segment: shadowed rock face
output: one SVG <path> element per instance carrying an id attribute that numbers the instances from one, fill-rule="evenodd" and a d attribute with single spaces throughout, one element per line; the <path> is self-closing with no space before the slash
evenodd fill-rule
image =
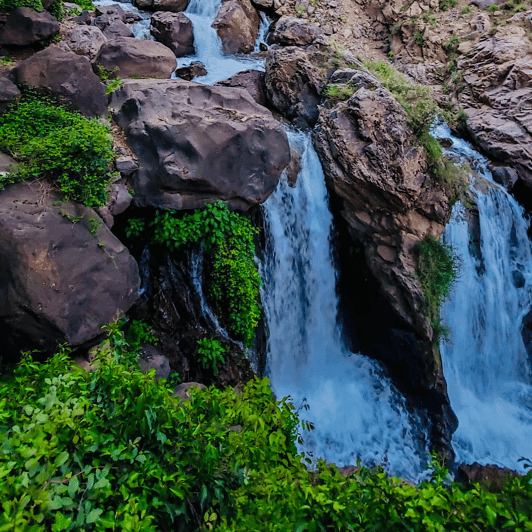
<path id="1" fill-rule="evenodd" d="M 266 106 L 267 102 L 265 95 L 266 86 L 265 85 L 265 76 L 264 72 L 253 70 L 246 70 L 248 71 L 241 72 L 225 80 L 217 82 L 216 85 L 230 87 L 237 87 L 245 89 L 253 98 L 257 103 L 263 106 Z"/>
<path id="2" fill-rule="evenodd" d="M 131 147 L 139 159 L 140 169 L 132 179 L 135 191 L 134 204 L 141 206 L 153 206 L 171 209 L 188 209 L 199 208 L 213 201 L 222 200 L 231 208 L 246 209 L 255 204 L 262 203 L 274 190 L 282 171 L 289 161 L 289 148 L 286 134 L 268 110 L 257 104 L 246 90 L 226 87 L 211 87 L 183 81 L 143 80 L 127 80 L 121 89 L 113 93 L 110 104 L 116 121 L 124 129 Z"/>
<path id="3" fill-rule="evenodd" d="M 248 53 L 253 51 L 258 34 L 260 23 L 260 16 L 249 0 L 224 0 L 213 24 L 222 42 L 223 50 L 225 54 L 242 53 Z"/>
<path id="4" fill-rule="evenodd" d="M 51 37 L 59 32 L 59 23 L 51 14 L 46 11 L 39 12 L 27 7 L 18 7 L 7 17 L 6 24 L 2 32 L 0 32 L 0 45 L 19 46 L 25 46 L 30 45 Z"/>
<path id="5" fill-rule="evenodd" d="M 137 8 L 150 11 L 158 11 L 181 12 L 186 10 L 188 6 L 190 0 L 133 0 L 133 3 Z"/>
<path id="6" fill-rule="evenodd" d="M 293 17 L 281 17 L 276 23 L 273 31 L 268 35 L 268 44 L 278 44 L 288 46 L 302 46 L 311 44 L 319 37 L 323 36 L 323 32 L 317 24 L 306 21 Z"/>
<path id="7" fill-rule="evenodd" d="M 181 13 L 158 12 L 152 16 L 150 30 L 155 39 L 171 49 L 177 57 L 179 57 L 194 53 L 194 39 L 192 23 L 186 16 Z"/>
<path id="8" fill-rule="evenodd" d="M 77 347 L 101 335 L 101 327 L 116 318 L 119 313 L 127 311 L 137 298 L 140 282 L 137 264 L 128 251 L 104 225 L 92 209 L 72 202 L 62 202 L 60 197 L 41 187 L 38 183 L 30 184 L 25 183 L 8 187 L 0 193 L 0 322 L 3 330 L 16 347 L 38 348 L 51 353 L 60 342 Z"/>

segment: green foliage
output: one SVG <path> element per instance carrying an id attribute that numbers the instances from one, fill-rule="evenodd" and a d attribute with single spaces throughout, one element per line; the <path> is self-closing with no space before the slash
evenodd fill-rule
<path id="1" fill-rule="evenodd" d="M 37 11 L 43 11 L 43 6 L 41 0 L 0 0 L 0 11 L 11 11 L 18 7 L 29 7 Z"/>
<path id="2" fill-rule="evenodd" d="M 0 179 L 0 186 L 27 179 L 34 179 L 44 177 L 51 179 L 65 196 L 89 206 L 100 206 L 106 202 L 108 183 L 112 176 L 110 168 L 114 155 L 110 130 L 95 119 L 87 119 L 78 113 L 70 111 L 50 99 L 40 98 L 27 94 L 4 114 L 0 116 L 0 150 L 9 153 L 20 163 L 16 171 Z"/>
<path id="3" fill-rule="evenodd" d="M 97 73 L 101 81 L 104 82 L 108 81 L 116 77 L 118 70 L 119 72 L 119 67 L 117 66 L 112 69 L 107 69 L 100 65 L 97 65 Z"/>
<path id="4" fill-rule="evenodd" d="M 440 306 L 449 295 L 455 283 L 459 269 L 459 260 L 454 254 L 451 247 L 437 240 L 433 236 L 429 236 L 417 244 L 416 249 L 417 270 L 416 272 L 422 288 L 427 311 L 427 315 L 435 332 L 437 337 L 444 332 L 439 319 Z"/>
<path id="5" fill-rule="evenodd" d="M 86 10 L 91 11 L 95 9 L 95 6 L 92 0 L 78 0 L 75 2 L 82 10 Z"/>
<path id="6" fill-rule="evenodd" d="M 0 65 L 3 65 L 8 66 L 12 64 L 13 60 L 11 56 L 7 55 L 0 57 Z"/>
<path id="7" fill-rule="evenodd" d="M 141 237 L 146 228 L 146 224 L 144 219 L 140 218 L 131 218 L 128 220 L 128 224 L 125 230 L 126 237 L 129 239 L 136 239 Z"/>
<path id="8" fill-rule="evenodd" d="M 425 43 L 425 39 L 423 34 L 421 31 L 417 31 L 414 35 L 413 39 L 414 39 L 415 44 L 422 47 Z"/>
<path id="9" fill-rule="evenodd" d="M 137 320 L 132 320 L 126 328 L 125 337 L 129 346 L 136 351 L 138 351 L 144 343 L 150 343 L 156 345 L 158 342 L 158 338 L 153 333 L 151 326 L 144 322 Z"/>
<path id="10" fill-rule="evenodd" d="M 143 532 L 168 531 L 271 532 L 302 531 L 471 532 L 531 532 L 532 470 L 525 476 L 509 479 L 499 493 L 491 493 L 476 484 L 469 490 L 449 480 L 446 470 L 433 461 L 431 479 L 415 486 L 385 474 L 383 470 L 360 467 L 351 478 L 344 478 L 335 467 L 318 460 L 315 469 L 307 469 L 308 461 L 296 451 L 298 419 L 293 407 L 286 400 L 275 402 L 266 379 L 249 382 L 239 394 L 234 390 L 193 390 L 190 402 L 176 399 L 164 381 L 154 382 L 152 377 L 116 360 L 112 346 L 101 351 L 96 369 L 89 373 L 72 366 L 64 352 L 57 355 L 44 364 L 37 364 L 27 355 L 9 380 L 3 380 L 0 395 L 0 532 L 111 531 Z M 121 336 L 117 324 L 111 325 L 116 341 Z"/>
<path id="11" fill-rule="evenodd" d="M 344 84 L 332 84 L 328 85 L 325 91 L 325 95 L 331 102 L 335 103 L 339 101 L 344 101 L 350 98 L 354 94 L 355 90 L 353 86 L 348 83 Z"/>
<path id="12" fill-rule="evenodd" d="M 216 377 L 218 373 L 218 365 L 225 362 L 224 354 L 228 351 L 222 346 L 218 340 L 209 338 L 198 339 L 198 360 L 201 366 L 205 369 L 210 369 Z"/>
<path id="13" fill-rule="evenodd" d="M 493 13 L 499 10 L 499 6 L 497 4 L 493 4 L 489 6 L 488 5 L 488 9 L 487 7 L 488 12 Z"/>
<path id="14" fill-rule="evenodd" d="M 446 11 L 457 6 L 458 4 L 458 0 L 440 0 L 439 5 L 441 11 Z"/>
<path id="15" fill-rule="evenodd" d="M 49 7 L 48 11 L 59 21 L 62 21 L 64 18 L 66 13 L 63 0 L 57 0 Z M 58 40 L 60 40 L 60 35 L 59 38 Z"/>
<path id="16" fill-rule="evenodd" d="M 106 83 L 106 94 L 110 94 L 114 91 L 123 86 L 123 81 L 121 78 L 117 77 L 116 78 Z"/>
<path id="17" fill-rule="evenodd" d="M 150 225 L 154 232 L 153 239 L 155 243 L 164 245 L 174 250 L 186 245 L 201 243 L 207 258 L 206 275 L 212 301 L 218 314 L 229 331 L 248 346 L 252 345 L 254 337 L 254 330 L 260 319 L 259 292 L 261 281 L 254 260 L 255 253 L 254 236 L 257 232 L 245 217 L 229 210 L 223 203 L 218 202 L 206 206 L 203 210 L 198 210 L 191 214 L 179 217 L 172 211 L 157 212 L 155 219 Z M 135 234 L 142 224 L 135 223 L 128 228 L 129 234 Z"/>

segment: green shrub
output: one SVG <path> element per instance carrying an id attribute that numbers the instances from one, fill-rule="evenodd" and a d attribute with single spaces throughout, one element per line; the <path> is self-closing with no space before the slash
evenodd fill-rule
<path id="1" fill-rule="evenodd" d="M 459 269 L 459 260 L 454 254 L 451 247 L 437 240 L 433 236 L 429 236 L 417 244 L 415 252 L 417 263 L 416 273 L 421 285 L 426 306 L 426 312 L 437 337 L 444 332 L 439 319 L 439 314 L 441 305 L 449 295 L 455 283 Z"/>
<path id="2" fill-rule="evenodd" d="M 446 11 L 457 6 L 458 4 L 458 0 L 440 0 L 439 5 L 441 11 Z"/>
<path id="3" fill-rule="evenodd" d="M 328 85 L 325 91 L 325 97 L 334 103 L 347 100 L 354 94 L 355 88 L 348 83 L 346 84 L 332 84 Z"/>
<path id="4" fill-rule="evenodd" d="M 309 461 L 297 453 L 298 419 L 292 404 L 274 401 L 267 379 L 250 381 L 242 390 L 193 390 L 190 402 L 171 397 L 172 389 L 163 381 L 156 383 L 151 376 L 119 361 L 112 347 L 101 351 L 96 369 L 90 373 L 73 367 L 63 352 L 41 365 L 26 356 L 9 379 L 3 379 L 0 397 L 0 532 L 114 531 L 141 532 L 185 531 L 254 532 L 314 531 L 461 532 L 531 531 L 530 507 L 532 500 L 532 469 L 526 476 L 510 479 L 499 493 L 490 493 L 476 484 L 471 491 L 450 481 L 446 471 L 432 462 L 432 478 L 416 486 L 386 475 L 382 469 L 360 467 L 351 478 L 344 478 L 335 467 L 318 460 L 314 468 L 307 469 Z M 115 330 L 110 346 L 123 343 Z"/>
<path id="5" fill-rule="evenodd" d="M 423 34 L 421 31 L 417 31 L 415 34 L 413 39 L 414 39 L 415 44 L 422 47 L 425 43 L 425 39 Z"/>
<path id="6" fill-rule="evenodd" d="M 88 119 L 75 112 L 69 111 L 64 107 L 49 99 L 27 95 L 0 117 L 0 150 L 9 153 L 20 163 L 17 170 L 1 179 L 0 186 L 26 179 L 47 178 L 51 179 L 65 196 L 89 206 L 98 206 L 104 204 L 107 198 L 107 191 L 109 180 L 112 176 L 110 169 L 114 156 L 110 130 L 95 119 Z"/>
<path id="7" fill-rule="evenodd" d="M 172 211 L 158 211 L 154 219 L 148 226 L 153 232 L 152 238 L 155 243 L 166 246 L 173 251 L 187 245 L 202 245 L 206 258 L 205 276 L 209 290 L 208 294 L 223 325 L 237 338 L 242 340 L 246 346 L 252 346 L 254 338 L 254 330 L 260 319 L 259 292 L 261 281 L 254 260 L 255 252 L 254 237 L 257 232 L 245 217 L 229 210 L 223 203 L 217 202 L 206 206 L 203 210 L 181 216 Z M 144 220 L 132 219 L 126 231 L 128 237 L 138 237 L 146 227 Z"/>
<path id="8" fill-rule="evenodd" d="M 204 338 L 199 340 L 198 341 L 198 360 L 201 366 L 205 369 L 210 369 L 216 377 L 218 373 L 218 365 L 224 363 L 225 359 L 224 354 L 226 353 L 226 349 L 222 346 L 218 340 L 209 338 Z"/>
<path id="9" fill-rule="evenodd" d="M 41 0 L 0 0 L 0 11 L 11 11 L 18 7 L 29 7 L 37 11 L 43 11 L 43 6 Z"/>

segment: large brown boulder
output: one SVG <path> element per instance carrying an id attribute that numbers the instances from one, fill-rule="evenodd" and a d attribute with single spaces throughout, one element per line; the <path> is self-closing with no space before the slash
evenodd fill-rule
<path id="1" fill-rule="evenodd" d="M 41 89 L 46 89 L 64 98 L 75 108 L 88 117 L 95 117 L 104 116 L 107 112 L 107 99 L 104 86 L 92 70 L 91 65 L 87 57 L 55 47 L 40 51 L 18 65 L 14 72 L 18 85 L 22 84 Z"/>
<path id="2" fill-rule="evenodd" d="M 27 7 L 18 7 L 12 11 L 7 18 L 6 23 L 0 35 L 0 45 L 17 46 L 27 46 L 44 40 L 56 35 L 59 31 L 59 23 L 51 14 L 46 11 L 39 12 Z"/>
<path id="3" fill-rule="evenodd" d="M 124 78 L 135 76 L 163 78 L 170 78 L 177 64 L 175 55 L 169 48 L 158 42 L 147 40 L 142 40 L 130 37 L 120 37 L 109 41 L 102 46 L 94 63 L 112 72 L 118 66 L 117 76 Z"/>
<path id="4" fill-rule="evenodd" d="M 434 346 L 434 334 L 426 313 L 422 290 L 416 275 L 415 246 L 426 236 L 439 238 L 450 216 L 451 206 L 439 183 L 435 183 L 428 171 L 426 155 L 407 123 L 406 113 L 390 94 L 368 73 L 353 77 L 351 83 L 356 92 L 350 99 L 331 108 L 322 110 L 312 138 L 322 163 L 331 199 L 344 220 L 351 246 L 363 249 L 364 255 L 356 260 L 363 262 L 360 275 L 367 278 L 366 285 L 376 287 L 367 299 L 356 300 L 358 306 L 365 306 L 366 313 L 373 316 L 364 333 L 369 336 L 370 354 L 385 362 L 395 376 L 411 393 L 423 397 L 429 408 L 433 422 L 431 436 L 433 445 L 442 450 L 449 445 L 452 432 L 456 429 L 456 419 L 450 409 L 439 354 Z M 376 300 L 383 302 L 376 307 Z"/>
<path id="5" fill-rule="evenodd" d="M 102 333 L 102 327 L 130 308 L 137 297 L 140 283 L 137 264 L 128 251 L 101 222 L 98 216 L 91 209 L 72 202 L 66 202 L 57 194 L 42 188 L 40 183 L 29 184 L 23 183 L 6 188 L 0 194 L 0 319 L 6 338 L 18 347 L 31 346 L 51 352 L 60 342 L 75 346 L 87 343 Z"/>
<path id="6" fill-rule="evenodd" d="M 160 11 L 181 12 L 186 10 L 190 1 L 191 0 L 133 0 L 133 3 L 137 8 L 148 11 Z"/>
<path id="7" fill-rule="evenodd" d="M 154 14 L 151 19 L 150 31 L 155 40 L 163 44 L 172 50 L 177 57 L 193 54 L 195 50 L 193 28 L 191 20 L 181 13 L 173 13 L 161 11 Z"/>
<path id="8" fill-rule="evenodd" d="M 289 147 L 285 133 L 269 111 L 257 104 L 245 90 L 225 87 L 210 87 L 192 82 L 155 80 L 127 80 L 121 88 L 113 93 L 110 104 L 114 118 L 124 130 L 130 146 L 138 157 L 140 168 L 133 180 L 135 192 L 134 203 L 141 206 L 149 205 L 169 209 L 189 209 L 198 208 L 220 199 L 233 208 L 244 209 L 263 202 L 274 190 L 282 171 L 289 161 Z"/>
<path id="9" fill-rule="evenodd" d="M 97 26 L 80 25 L 71 30 L 63 41 L 72 51 L 79 55 L 85 55 L 92 61 L 97 55 L 102 45 L 107 42 L 107 38 Z"/>
<path id="10" fill-rule="evenodd" d="M 261 20 L 258 13 L 249 0 L 223 0 L 222 4 L 213 24 L 222 42 L 223 50 L 225 54 L 244 53 L 248 53 L 253 51 L 257 37 Z"/>
<path id="11" fill-rule="evenodd" d="M 312 52 L 296 47 L 281 47 L 273 46 L 268 51 L 266 58 L 266 73 L 265 80 L 267 97 L 270 103 L 289 119 L 297 121 L 301 120 L 312 126 L 316 123 L 318 116 L 318 106 L 321 102 L 326 85 L 326 77 L 323 65 L 327 62 L 324 54 L 320 52 Z"/>
<path id="12" fill-rule="evenodd" d="M 286 46 L 302 46 L 311 44 L 318 38 L 323 36 L 323 32 L 318 25 L 298 18 L 285 16 L 280 18 L 275 24 L 274 29 L 268 36 L 268 44 L 278 44 Z"/>

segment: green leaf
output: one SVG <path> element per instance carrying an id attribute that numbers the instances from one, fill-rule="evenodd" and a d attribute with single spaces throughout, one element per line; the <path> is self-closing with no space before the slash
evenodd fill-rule
<path id="1" fill-rule="evenodd" d="M 88 514 L 86 518 L 86 523 L 89 524 L 96 522 L 99 518 L 100 516 L 103 512 L 103 510 L 99 509 L 92 509 Z"/>

